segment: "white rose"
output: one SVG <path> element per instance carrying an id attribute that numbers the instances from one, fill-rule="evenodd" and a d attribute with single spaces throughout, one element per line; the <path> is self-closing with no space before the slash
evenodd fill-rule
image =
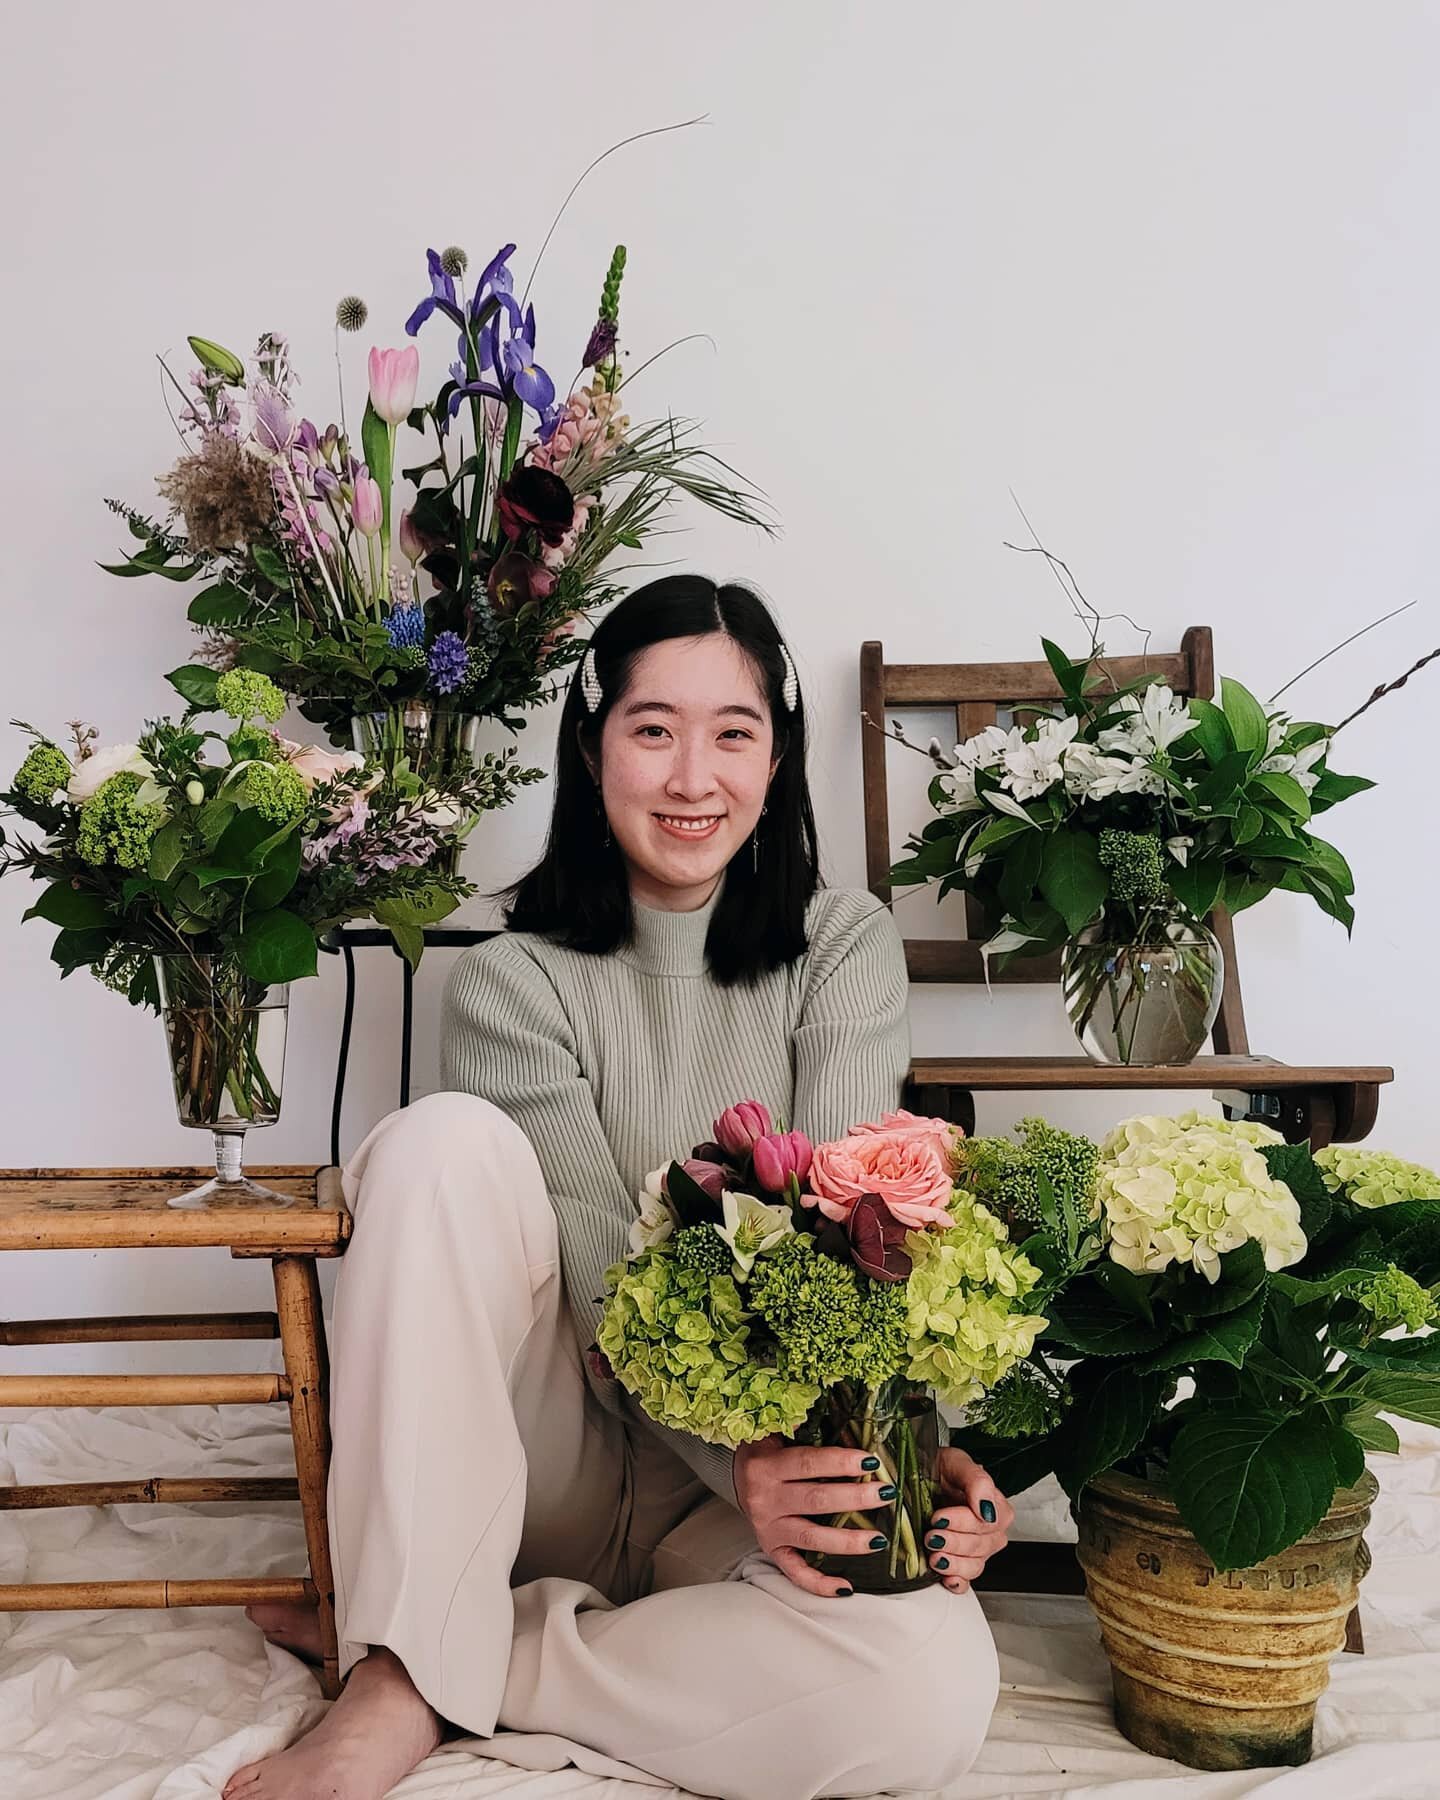
<path id="1" fill-rule="evenodd" d="M 67 797 L 75 805 L 83 804 L 113 775 L 123 772 L 132 772 L 143 776 L 148 780 L 153 777 L 153 768 L 135 743 L 115 745 L 96 752 L 76 766 L 67 787 Z"/>

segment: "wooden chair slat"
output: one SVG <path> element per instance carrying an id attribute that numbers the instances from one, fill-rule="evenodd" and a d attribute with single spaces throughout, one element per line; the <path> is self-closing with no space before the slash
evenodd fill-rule
<path id="1" fill-rule="evenodd" d="M 34 1485 L 0 1489 L 0 1510 L 11 1510 L 120 1504 L 194 1504 L 198 1503 L 294 1501 L 300 1497 L 296 1478 L 235 1477 L 231 1478 L 180 1478 L 154 1477 L 142 1480 Z"/>
<path id="2" fill-rule="evenodd" d="M 313 1602 L 316 1596 L 312 1582 L 298 1577 L 208 1579 L 204 1580 L 148 1580 L 0 1585 L 0 1611 L 51 1611 L 109 1609 L 159 1609 L 184 1606 L 248 1605 L 264 1602 Z"/>
<path id="3" fill-rule="evenodd" d="M 0 1345 L 11 1347 L 78 1343 L 272 1339 L 279 1336 L 278 1319 L 272 1312 L 224 1314 L 131 1315 L 81 1319 L 49 1319 L 0 1322 Z"/>

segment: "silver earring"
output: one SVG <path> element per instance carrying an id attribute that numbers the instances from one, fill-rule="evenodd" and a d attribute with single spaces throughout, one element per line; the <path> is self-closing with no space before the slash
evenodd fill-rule
<path id="1" fill-rule="evenodd" d="M 758 874 L 758 821 L 757 826 L 752 833 L 752 874 Z M 761 814 L 762 818 L 768 809 L 767 804 L 762 804 Z"/>

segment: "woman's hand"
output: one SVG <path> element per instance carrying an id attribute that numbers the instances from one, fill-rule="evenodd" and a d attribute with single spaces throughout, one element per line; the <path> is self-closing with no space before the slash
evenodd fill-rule
<path id="1" fill-rule="evenodd" d="M 962 1594 L 982 1571 L 988 1559 L 1005 1546 L 1014 1516 L 1013 1508 L 980 1465 L 960 1449 L 947 1447 L 940 1450 L 937 1470 L 941 1499 L 927 1529 L 925 1543 L 930 1561 L 949 1590 Z"/>
<path id="2" fill-rule="evenodd" d="M 877 1554 L 888 1546 L 889 1521 L 882 1518 L 873 1531 L 822 1527 L 813 1516 L 892 1506 L 896 1490 L 871 1475 L 879 1459 L 842 1447 L 804 1447 L 776 1435 L 740 1447 L 735 1453 L 734 1476 L 739 1505 L 753 1526 L 760 1546 L 795 1586 L 821 1596 L 847 1596 L 854 1591 L 846 1581 L 820 1573 L 806 1562 L 801 1551 L 810 1550 L 843 1555 Z"/>

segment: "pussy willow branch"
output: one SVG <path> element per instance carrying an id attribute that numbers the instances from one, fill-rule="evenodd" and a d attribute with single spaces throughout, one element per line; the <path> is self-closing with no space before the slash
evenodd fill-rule
<path id="1" fill-rule="evenodd" d="M 1440 646 L 1419 659 L 1399 677 L 1375 688 L 1369 697 L 1362 705 L 1340 722 L 1334 729 L 1332 736 L 1359 717 L 1384 696 L 1405 686 L 1409 678 L 1430 663 L 1440 657 Z"/>

